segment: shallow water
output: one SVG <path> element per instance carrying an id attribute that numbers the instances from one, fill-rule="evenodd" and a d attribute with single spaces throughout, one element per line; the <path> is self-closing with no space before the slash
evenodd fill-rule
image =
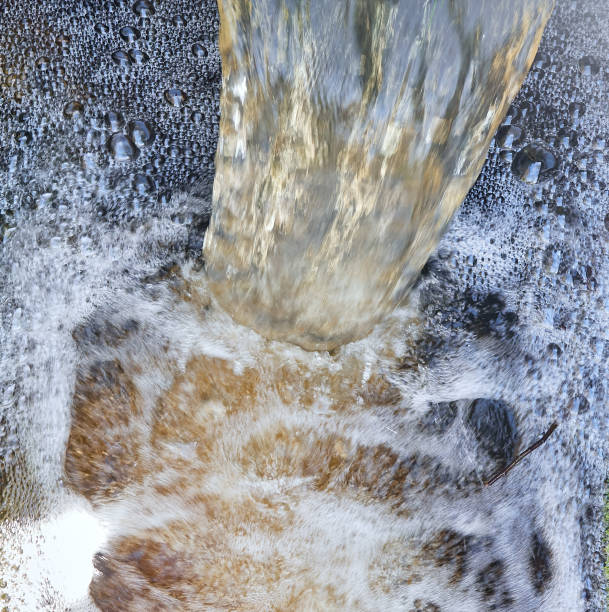
<path id="1" fill-rule="evenodd" d="M 203 233 L 209 218 L 220 79 L 215 7 L 155 1 L 153 14 L 143 3 L 112 3 L 112 12 L 84 3 L 4 8 L 0 143 L 2 239 L 2 592 L 9 610 L 87 609 L 93 597 L 103 609 L 152 609 L 151 599 L 170 609 L 218 609 L 228 602 L 249 609 L 294 609 L 603 610 L 602 498 L 607 465 L 607 224 L 609 8 L 594 2 L 558 2 L 533 68 L 504 123 L 516 126 L 493 142 L 484 169 L 414 288 L 409 306 L 395 312 L 367 338 L 329 353 L 312 353 L 265 340 L 233 322 L 214 303 L 200 277 Z M 555 419 L 560 424 L 549 440 L 498 483 L 484 488 L 483 481 L 542 434 Z M 131 43 L 120 36 L 121 26 L 136 27 L 141 36 Z M 154 135 L 151 143 L 132 127 L 143 120 Z M 113 131 L 128 138 L 120 156 L 112 144 Z M 129 57 L 149 56 L 143 64 L 111 56 L 121 50 Z"/>

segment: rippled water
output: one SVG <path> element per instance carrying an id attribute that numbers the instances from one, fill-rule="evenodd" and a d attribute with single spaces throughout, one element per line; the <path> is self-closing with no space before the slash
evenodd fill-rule
<path id="1" fill-rule="evenodd" d="M 558 2 L 530 73 L 490 149 L 483 171 L 413 288 L 409 304 L 387 317 L 368 338 L 332 351 L 315 353 L 265 339 L 235 323 L 217 307 L 202 276 L 201 248 L 209 217 L 219 106 L 218 16 L 212 4 L 139 2 L 3 4 L 0 67 L 0 207 L 2 235 L 2 417 L 2 596 L 9 610 L 107 609 L 113 610 L 186 609 L 603 610 L 602 502 L 607 467 L 607 238 L 609 8 L 594 1 Z M 547 442 L 491 487 L 482 483 L 541 435 L 555 420 L 559 425 Z M 118 160 L 112 143 L 128 142 L 132 154 Z M 120 35 L 129 26 L 140 35 Z M 121 50 L 128 60 L 112 59 Z"/>

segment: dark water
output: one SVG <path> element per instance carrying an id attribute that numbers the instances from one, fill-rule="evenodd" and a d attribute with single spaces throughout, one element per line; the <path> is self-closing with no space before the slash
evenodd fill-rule
<path id="1" fill-rule="evenodd" d="M 607 241 L 609 8 L 595 1 L 558 2 L 530 72 L 490 148 L 483 170 L 413 287 L 409 306 L 394 311 L 368 338 L 326 354 L 266 340 L 236 323 L 213 303 L 203 274 L 202 245 L 210 214 L 218 126 L 220 71 L 215 4 L 139 2 L 8 4 L 1 5 L 0 114 L 1 313 L 2 603 L 10 610 L 88 609 L 93 601 L 104 610 L 211 609 L 604 610 L 602 505 L 607 466 Z M 559 426 L 549 440 L 491 488 L 482 483 L 557 421 Z"/>

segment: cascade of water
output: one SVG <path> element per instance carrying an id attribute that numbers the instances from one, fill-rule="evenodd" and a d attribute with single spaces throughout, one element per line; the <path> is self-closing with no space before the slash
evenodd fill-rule
<path id="1" fill-rule="evenodd" d="M 309 349 L 329 349 L 363 336 L 407 294 L 445 227 L 480 172 L 490 141 L 529 68 L 554 0 L 520 0 L 504 3 L 475 0 L 418 2 L 378 0 L 327 2 L 221 0 L 220 43 L 223 74 L 220 134 L 216 159 L 213 214 L 205 242 L 206 267 L 215 297 L 235 319 L 272 338 L 288 340 Z"/>
<path id="2" fill-rule="evenodd" d="M 0 4 L 0 346 L 0 605 L 20 611 L 259 610 L 447 611 L 603 611 L 603 486 L 609 467 L 606 361 L 609 356 L 609 153 L 609 70 L 609 5 L 594 0 L 558 1 L 523 87 L 498 129 L 481 173 L 410 292 L 407 306 L 394 309 L 368 336 L 327 353 L 271 340 L 236 322 L 218 305 L 208 286 L 201 249 L 210 213 L 220 94 L 219 19 L 215 3 L 196 0 L 119 0 L 108 2 L 6 0 Z M 548 440 L 492 486 L 483 486 L 555 422 L 559 424 Z M 438 0 L 436 10 L 474 3 Z M 508 3 L 492 2 L 498 12 L 510 16 Z"/>

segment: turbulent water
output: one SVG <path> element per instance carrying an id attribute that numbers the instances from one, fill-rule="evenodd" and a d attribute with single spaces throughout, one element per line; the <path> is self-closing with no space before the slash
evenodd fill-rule
<path id="1" fill-rule="evenodd" d="M 385 318 L 367 338 L 329 352 L 313 352 L 265 339 L 235 322 L 216 305 L 205 280 L 201 250 L 209 217 L 219 110 L 220 66 L 216 4 L 185 2 L 10 2 L 0 6 L 0 212 L 2 216 L 1 389 L 2 498 L 1 599 L 8 610 L 316 610 L 603 610 L 602 504 L 608 460 L 607 356 L 609 182 L 609 7 L 592 0 L 558 1 L 528 78 L 495 137 L 481 175 L 413 288 L 409 303 Z M 559 425 L 551 437 L 505 477 L 487 488 L 484 482 L 555 423 Z"/>

